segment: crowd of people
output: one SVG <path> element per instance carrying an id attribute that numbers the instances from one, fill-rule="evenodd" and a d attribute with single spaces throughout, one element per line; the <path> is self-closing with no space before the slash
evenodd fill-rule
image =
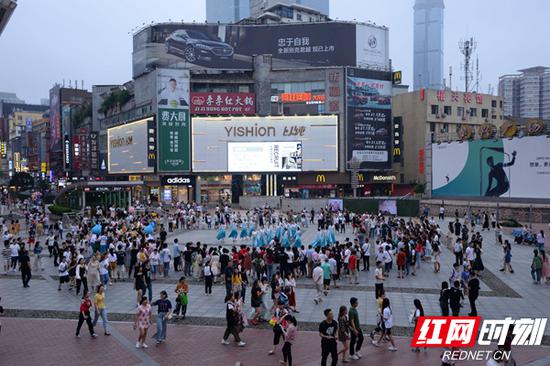
<path id="1" fill-rule="evenodd" d="M 442 314 L 431 315 L 459 316 L 466 296 L 470 306 L 469 316 L 478 316 L 476 304 L 484 269 L 483 254 L 484 237 L 477 231 L 478 219 L 469 217 L 460 220 L 457 213 L 444 231 L 435 219 L 425 214 L 419 218 L 406 219 L 384 214 L 356 214 L 346 211 L 332 211 L 328 207 L 317 211 L 283 212 L 266 207 L 244 212 L 232 210 L 229 206 L 217 207 L 211 213 L 200 205 L 182 204 L 169 211 L 144 209 L 138 206 L 125 210 L 114 207 L 98 207 L 70 222 L 52 221 L 40 206 L 26 205 L 24 226 L 16 219 L 2 221 L 4 271 L 20 271 L 24 288 L 30 287 L 31 272 L 44 270 L 43 260 L 49 257 L 59 274 L 58 290 L 74 291 L 81 299 L 76 337 L 85 321 L 92 337 L 97 337 L 94 329 L 101 318 L 105 335 L 111 335 L 107 312 L 106 289 L 116 281 L 131 281 L 136 292 L 136 310 L 135 327 L 139 332 L 136 348 L 147 348 L 146 339 L 153 315 L 152 307 L 157 306 L 155 341 L 159 343 L 166 341 L 167 320 L 186 318 L 190 280 L 203 282 L 205 296 L 211 295 L 213 285 L 220 282 L 225 285 L 226 328 L 221 342 L 226 345 L 231 334 L 239 346 L 246 346 L 241 336 L 244 329 L 266 323 L 273 328 L 273 345 L 267 354 L 273 355 L 281 342 L 282 362 L 292 366 L 292 345 L 298 333 L 297 280 L 309 278 L 315 289 L 314 303 L 319 306 L 335 287 L 359 285 L 359 272 L 373 270 L 378 325 L 370 334 L 373 345 L 378 347 L 387 342 L 390 351 L 397 351 L 392 335 L 393 317 L 390 302 L 383 285 L 391 273 L 398 281 L 415 276 L 422 266 L 436 273 L 441 271 L 441 258 L 444 246 L 454 254 L 454 265 L 449 270 L 449 280 L 442 282 L 439 301 Z M 322 349 L 322 365 L 330 357 L 334 366 L 339 358 L 344 362 L 359 359 L 364 338 L 358 312 L 359 300 L 353 296 L 347 304 L 340 306 L 335 317 L 332 309 L 324 309 L 325 320 L 319 325 Z M 502 271 L 514 273 L 511 263 L 511 243 L 502 239 L 502 231 L 491 215 L 482 214 L 481 230 L 495 230 L 495 243 L 503 248 Z M 534 250 L 531 272 L 535 283 L 550 282 L 550 270 L 544 248 L 544 234 L 542 231 L 538 249 Z M 168 240 L 169 233 L 177 230 L 215 229 L 215 239 L 211 245 L 195 242 L 179 243 L 177 238 Z M 174 310 L 165 290 L 153 301 L 153 281 L 162 278 L 171 279 L 171 271 L 181 274 L 174 288 Z M 415 298 L 410 319 L 412 325 L 424 314 L 422 303 Z M 311 226 L 317 230 L 312 242 L 304 244 L 301 232 Z M 438 218 L 445 219 L 443 208 Z M 344 240 L 336 239 L 348 235 Z"/>

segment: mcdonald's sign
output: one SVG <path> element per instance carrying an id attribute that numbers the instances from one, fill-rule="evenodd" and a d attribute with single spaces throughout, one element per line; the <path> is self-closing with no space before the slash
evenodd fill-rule
<path id="1" fill-rule="evenodd" d="M 326 176 L 323 174 L 318 174 L 316 177 L 316 182 L 319 183 L 326 183 Z"/>
<path id="2" fill-rule="evenodd" d="M 359 182 L 363 182 L 365 181 L 364 176 L 364 174 L 362 173 L 357 173 L 357 181 Z"/>
<path id="3" fill-rule="evenodd" d="M 401 149 L 398 147 L 394 147 L 393 152 L 394 157 L 396 156 L 400 156 L 401 154 Z"/>
<path id="4" fill-rule="evenodd" d="M 402 82 L 402 71 L 394 71 L 392 75 L 392 80 L 394 85 L 400 85 Z"/>

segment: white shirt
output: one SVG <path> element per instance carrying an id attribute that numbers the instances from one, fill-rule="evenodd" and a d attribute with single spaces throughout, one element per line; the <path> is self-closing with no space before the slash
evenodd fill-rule
<path id="1" fill-rule="evenodd" d="M 367 243 L 365 242 L 362 247 L 363 254 L 366 256 L 370 256 L 370 243 Z"/>
<path id="2" fill-rule="evenodd" d="M 393 323 L 393 319 L 392 315 L 391 310 L 389 307 L 385 307 L 383 311 L 384 324 L 386 329 L 388 329 L 392 328 Z"/>
<path id="3" fill-rule="evenodd" d="M 383 272 L 381 268 L 376 268 L 374 272 L 375 279 L 375 283 L 378 284 L 384 283 L 383 282 Z"/>
<path id="4" fill-rule="evenodd" d="M 474 250 L 472 247 L 467 247 L 465 251 L 465 254 L 468 261 L 473 261 L 475 259 Z"/>
<path id="5" fill-rule="evenodd" d="M 316 266 L 313 271 L 312 276 L 313 281 L 317 284 L 320 285 L 324 284 L 323 283 L 323 269 L 320 267 L 322 266 Z"/>
<path id="6" fill-rule="evenodd" d="M 107 258 L 100 262 L 100 266 L 99 271 L 100 275 L 104 275 L 108 274 L 108 269 L 109 263 L 108 258 Z"/>
<path id="7" fill-rule="evenodd" d="M 11 257 L 15 257 L 19 256 L 20 245 L 14 243 L 10 245 Z"/>

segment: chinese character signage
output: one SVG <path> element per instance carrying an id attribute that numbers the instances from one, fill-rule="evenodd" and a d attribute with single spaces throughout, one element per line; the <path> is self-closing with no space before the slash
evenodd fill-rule
<path id="1" fill-rule="evenodd" d="M 206 92 L 202 93 L 191 93 L 191 114 L 201 114 L 205 115 L 209 114 L 216 115 L 251 115 L 255 114 L 255 94 L 251 93 L 227 93 Z"/>
<path id="2" fill-rule="evenodd" d="M 64 138 L 64 156 L 63 154 L 64 160 L 64 170 L 66 171 L 70 170 L 71 166 L 71 143 L 69 135 L 65 135 Z"/>
<path id="3" fill-rule="evenodd" d="M 189 70 L 163 69 L 157 69 L 157 104 L 158 142 L 158 170 L 161 172 L 174 172 L 189 171 L 190 167 L 190 115 L 189 111 L 190 83 L 190 77 Z"/>
<path id="4" fill-rule="evenodd" d="M 305 23 L 252 25 L 244 24 L 219 25 L 207 24 L 157 24 L 146 28 L 134 35 L 133 62 L 133 76 L 136 77 L 152 69 L 160 67 L 182 67 L 195 70 L 200 69 L 253 70 L 253 55 L 272 55 L 272 68 L 284 69 L 336 66 L 347 66 L 384 69 L 389 68 L 388 45 L 388 29 L 365 24 L 332 21 L 324 23 L 309 22 Z"/>
<path id="5" fill-rule="evenodd" d="M 328 69 L 326 73 L 326 81 L 327 89 L 325 93 L 326 96 L 325 109 L 328 113 L 333 114 L 340 114 L 343 107 L 343 81 L 344 83 L 343 69 Z"/>
<path id="6" fill-rule="evenodd" d="M 99 170 L 99 154 L 98 137 L 98 133 L 96 132 L 91 132 L 89 136 L 90 162 L 90 169 L 93 170 Z"/>
<path id="7" fill-rule="evenodd" d="M 55 85 L 49 92 L 50 100 L 50 111 L 49 115 L 50 121 L 50 145 L 53 150 L 57 150 L 61 148 L 61 127 L 60 104 L 60 90 L 59 85 Z"/>
<path id="8" fill-rule="evenodd" d="M 402 117 L 394 117 L 393 120 L 393 162 L 395 163 L 402 162 L 402 135 L 403 131 L 402 126 Z"/>
<path id="9" fill-rule="evenodd" d="M 347 137 L 348 142 L 347 149 L 347 160 L 355 159 L 361 162 L 360 169 L 382 169 L 389 168 L 390 163 L 391 135 L 392 76 L 391 72 L 381 72 L 359 69 L 348 69 L 346 81 L 347 97 Z"/>

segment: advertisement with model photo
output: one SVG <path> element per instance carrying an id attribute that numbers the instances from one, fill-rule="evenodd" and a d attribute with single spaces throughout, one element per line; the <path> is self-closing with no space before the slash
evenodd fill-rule
<path id="1" fill-rule="evenodd" d="M 338 167 L 338 116 L 295 116 L 290 117 L 195 117 L 192 122 L 193 154 L 192 166 L 194 172 L 284 172 L 317 171 L 336 171 Z"/>
<path id="2" fill-rule="evenodd" d="M 382 169 L 389 168 L 390 162 L 391 138 L 390 140 L 391 126 L 392 87 L 391 73 L 348 68 L 346 81 L 347 97 L 347 114 L 348 160 L 355 159 L 361 162 L 360 169 Z"/>
<path id="3" fill-rule="evenodd" d="M 189 143 L 190 137 L 190 120 L 189 105 L 190 93 L 189 70 L 161 69 L 157 69 L 156 87 L 157 93 L 158 143 L 158 167 L 160 172 L 176 172 L 189 171 L 190 149 Z"/>
<path id="4" fill-rule="evenodd" d="M 438 144 L 432 144 L 432 196 L 471 196 L 525 198 L 550 198 L 550 140 L 545 136 L 534 136 L 513 139 L 479 140 Z"/>
<path id="5" fill-rule="evenodd" d="M 134 35 L 133 64 L 133 76 L 135 77 L 159 67 L 168 68 L 199 69 L 228 69 L 251 70 L 253 66 L 253 55 L 267 54 L 272 55 L 273 68 L 296 68 L 334 66 L 357 66 L 384 69 L 389 68 L 388 45 L 388 29 L 371 25 L 337 22 L 319 23 L 247 25 L 176 24 L 172 23 L 158 24 L 146 28 Z"/>

